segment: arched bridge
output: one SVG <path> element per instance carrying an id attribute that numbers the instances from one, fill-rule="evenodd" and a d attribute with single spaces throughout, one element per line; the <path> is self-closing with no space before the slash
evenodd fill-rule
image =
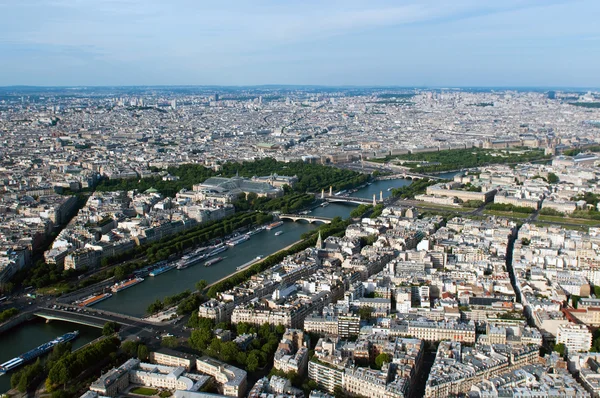
<path id="1" fill-rule="evenodd" d="M 364 204 L 368 205 L 384 203 L 380 200 L 361 198 L 357 197 L 345 196 L 323 196 L 322 199 L 328 202 L 335 203 L 343 203 Z"/>
<path id="2" fill-rule="evenodd" d="M 410 172 L 411 173 L 400 173 L 389 175 L 377 177 L 377 180 L 384 180 L 407 179 L 411 179 L 413 180 L 424 179 L 426 178 L 432 180 L 442 180 L 442 178 L 435 176 L 423 174 L 414 173 Z"/>
<path id="3" fill-rule="evenodd" d="M 98 328 L 102 328 L 106 322 L 113 321 L 125 326 L 134 326 L 138 327 L 155 326 L 157 324 L 137 318 L 121 314 L 102 312 L 97 311 L 86 308 L 87 312 L 77 312 L 75 308 L 71 311 L 48 308 L 39 308 L 33 312 L 33 315 L 46 319 L 48 321 L 56 320 L 80 324 Z"/>
<path id="4" fill-rule="evenodd" d="M 306 215 L 286 214 L 280 214 L 279 217 L 280 220 L 286 219 L 294 221 L 294 222 L 300 220 L 306 221 L 310 223 L 320 222 L 324 223 L 329 224 L 332 222 L 332 218 L 322 217 L 318 217 Z"/>

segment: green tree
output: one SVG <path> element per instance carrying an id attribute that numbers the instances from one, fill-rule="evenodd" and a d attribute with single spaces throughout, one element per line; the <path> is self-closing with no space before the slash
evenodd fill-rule
<path id="1" fill-rule="evenodd" d="M 203 329 L 193 330 L 189 339 L 190 348 L 191 347 L 199 351 L 204 351 L 207 347 L 211 340 L 213 336 L 211 331 L 213 330 L 201 328 Z"/>
<path id="2" fill-rule="evenodd" d="M 119 281 L 125 279 L 125 278 L 127 274 L 127 270 L 122 266 L 116 266 L 114 270 L 114 275 L 115 279 Z"/>
<path id="3" fill-rule="evenodd" d="M 284 334 L 286 329 L 285 326 L 280 324 L 276 326 L 275 330 L 277 334 L 282 335 Z"/>
<path id="4" fill-rule="evenodd" d="M 208 284 L 206 280 L 202 279 L 195 284 L 195 288 L 199 291 L 203 291 L 206 287 Z"/>
<path id="5" fill-rule="evenodd" d="M 237 357 L 239 352 L 239 349 L 236 343 L 232 341 L 222 343 L 221 348 L 220 355 L 220 359 L 226 362 L 230 362 L 235 361 Z"/>
<path id="6" fill-rule="evenodd" d="M 344 390 L 341 386 L 335 386 L 334 389 L 334 397 L 337 398 L 346 398 L 347 396 L 347 395 Z"/>
<path id="7" fill-rule="evenodd" d="M 391 359 L 391 355 L 386 353 L 380 353 L 375 359 L 375 366 L 379 369 L 381 369 L 383 365 L 383 363 L 390 363 L 392 358 Z"/>
<path id="8" fill-rule="evenodd" d="M 170 348 L 174 348 L 178 346 L 179 344 L 177 338 L 173 336 L 166 336 L 162 338 L 161 342 L 161 346 Z"/>
<path id="9" fill-rule="evenodd" d="M 550 172 L 548 173 L 548 177 L 547 179 L 549 183 L 554 184 L 558 183 L 560 180 L 558 176 L 554 173 Z"/>
<path id="10" fill-rule="evenodd" d="M 371 320 L 373 311 L 375 310 L 371 307 L 367 306 L 359 308 L 359 312 L 360 318 L 367 321 Z"/>
<path id="11" fill-rule="evenodd" d="M 109 336 L 119 331 L 120 330 L 120 326 L 117 322 L 109 321 L 104 324 L 103 328 L 102 333 L 105 336 Z"/>
<path id="12" fill-rule="evenodd" d="M 554 345 L 553 350 L 554 351 L 560 354 L 561 357 L 564 357 L 566 351 L 566 347 L 563 343 L 559 343 Z"/>
<path id="13" fill-rule="evenodd" d="M 249 355 L 248 353 L 246 364 L 248 371 L 252 372 L 256 371 L 259 367 L 259 357 L 256 353 L 255 351 L 251 351 Z"/>
<path id="14" fill-rule="evenodd" d="M 137 358 L 141 360 L 142 361 L 147 361 L 149 357 L 149 351 L 145 344 L 141 344 L 138 346 L 137 353 Z"/>
<path id="15" fill-rule="evenodd" d="M 130 357 L 134 357 L 137 355 L 138 347 L 138 343 L 137 343 L 133 341 L 129 340 L 127 341 L 126 341 L 121 345 L 121 349 Z"/>

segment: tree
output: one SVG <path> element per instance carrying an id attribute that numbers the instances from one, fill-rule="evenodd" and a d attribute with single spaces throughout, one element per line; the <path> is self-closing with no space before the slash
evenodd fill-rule
<path id="1" fill-rule="evenodd" d="M 137 353 L 137 358 L 141 360 L 142 361 L 147 361 L 149 357 L 149 351 L 147 347 L 143 344 L 141 344 L 138 346 Z"/>
<path id="2" fill-rule="evenodd" d="M 559 344 L 555 344 L 553 350 L 558 353 L 559 353 L 561 357 L 564 357 L 566 350 L 566 346 L 562 343 L 557 343 Z"/>
<path id="3" fill-rule="evenodd" d="M 555 173 L 549 172 L 548 175 L 547 179 L 549 183 L 554 184 L 558 183 L 559 182 L 559 178 Z"/>
<path id="4" fill-rule="evenodd" d="M 383 363 L 390 363 L 392 358 L 390 357 L 392 356 L 386 353 L 380 353 L 375 359 L 375 366 L 379 369 L 381 369 L 383 365 Z"/>
<path id="5" fill-rule="evenodd" d="M 167 337 L 163 337 L 161 341 L 161 346 L 170 348 L 174 348 L 178 346 L 179 343 L 178 342 L 177 338 L 173 336 L 165 336 Z"/>
<path id="6" fill-rule="evenodd" d="M 206 349 L 212 338 L 212 329 L 200 329 L 198 330 L 193 330 L 189 339 L 189 343 L 191 347 L 199 351 L 202 351 Z"/>
<path id="7" fill-rule="evenodd" d="M 116 322 L 115 322 L 110 321 L 105 323 L 103 327 L 102 334 L 105 336 L 109 336 L 119 331 L 120 329 L 120 325 Z"/>
<path id="8" fill-rule="evenodd" d="M 124 279 L 127 273 L 126 269 L 122 266 L 116 266 L 114 270 L 114 276 L 116 280 L 120 280 L 119 281 Z"/>
<path id="9" fill-rule="evenodd" d="M 367 306 L 359 308 L 359 312 L 360 318 L 363 320 L 367 320 L 367 321 L 371 320 L 372 314 L 374 311 L 375 310 L 371 307 Z"/>
<path id="10" fill-rule="evenodd" d="M 241 322 L 236 325 L 236 330 L 238 335 L 247 334 L 250 327 L 249 323 Z"/>
<path id="11" fill-rule="evenodd" d="M 134 357 L 137 355 L 138 347 L 138 343 L 128 340 L 130 341 L 125 341 L 121 346 L 122 350 L 130 357 Z"/>
<path id="12" fill-rule="evenodd" d="M 235 361 L 239 352 L 239 349 L 236 343 L 232 341 L 230 341 L 222 344 L 221 345 L 221 350 L 220 354 L 221 360 L 225 361 L 226 362 L 230 362 Z"/>
<path id="13" fill-rule="evenodd" d="M 275 330 L 277 334 L 282 335 L 284 334 L 286 329 L 285 326 L 281 325 L 277 325 Z"/>
<path id="14" fill-rule="evenodd" d="M 199 281 L 195 284 L 196 289 L 199 291 L 203 291 L 206 287 L 208 284 L 206 280 L 203 279 Z"/>
<path id="15" fill-rule="evenodd" d="M 253 372 L 257 370 L 259 366 L 259 357 L 254 350 L 247 356 L 246 366 L 248 370 L 248 371 Z"/>
<path id="16" fill-rule="evenodd" d="M 335 386 L 334 389 L 334 397 L 337 398 L 346 398 L 347 396 L 347 395 L 344 390 L 341 386 Z"/>

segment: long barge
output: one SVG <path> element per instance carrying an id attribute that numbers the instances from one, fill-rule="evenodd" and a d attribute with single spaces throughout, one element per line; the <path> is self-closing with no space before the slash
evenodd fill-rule
<path id="1" fill-rule="evenodd" d="M 128 288 L 138 284 L 144 281 L 144 279 L 140 277 L 136 277 L 119 283 L 117 283 L 111 287 L 111 290 L 115 293 L 117 293 Z"/>
<path id="2" fill-rule="evenodd" d="M 167 265 L 160 267 L 153 270 L 148 274 L 153 277 L 154 277 L 166 272 L 172 270 L 176 268 L 174 265 Z"/>
<path id="3" fill-rule="evenodd" d="M 227 246 L 217 246 L 219 247 L 215 247 L 212 251 L 208 253 L 207 257 L 211 257 L 223 252 L 227 250 Z"/>
<path id="4" fill-rule="evenodd" d="M 51 341 L 43 344 L 27 352 L 4 363 L 0 364 L 0 375 L 3 375 L 9 371 L 35 359 L 51 350 L 58 344 L 68 342 L 78 337 L 80 331 L 68 332 L 62 336 L 58 337 Z"/>
<path id="5" fill-rule="evenodd" d="M 264 231 L 265 230 L 265 226 L 260 226 L 248 232 L 247 233 L 248 236 L 251 236 L 259 233 Z"/>
<path id="6" fill-rule="evenodd" d="M 242 270 L 254 264 L 261 259 L 265 257 L 262 255 L 260 255 L 250 261 L 235 268 L 238 271 Z"/>
<path id="7" fill-rule="evenodd" d="M 270 230 L 278 227 L 284 224 L 283 223 L 282 221 L 278 221 L 270 224 L 266 227 L 266 230 Z"/>
<path id="8" fill-rule="evenodd" d="M 112 297 L 112 293 L 101 293 L 103 294 L 94 295 L 86 298 L 77 303 L 76 302 L 77 306 L 82 307 L 88 307 L 94 305 L 111 297 Z"/>
<path id="9" fill-rule="evenodd" d="M 204 266 L 207 267 L 209 267 L 223 260 L 225 258 L 221 257 L 217 257 L 215 258 L 214 258 L 205 262 Z"/>
<path id="10" fill-rule="evenodd" d="M 197 264 L 207 257 L 207 253 L 194 253 L 192 254 L 186 255 L 181 258 L 177 263 L 177 269 L 181 270 Z"/>
<path id="11" fill-rule="evenodd" d="M 226 242 L 227 245 L 232 247 L 249 240 L 250 238 L 251 237 L 247 234 L 245 234 L 231 239 Z"/>

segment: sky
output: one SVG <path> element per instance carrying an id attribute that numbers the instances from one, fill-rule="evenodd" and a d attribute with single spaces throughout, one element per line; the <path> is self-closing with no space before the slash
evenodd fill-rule
<path id="1" fill-rule="evenodd" d="M 0 0 L 0 85 L 92 86 L 113 85 L 255 85 L 270 84 L 445 87 L 600 87 L 600 0 L 219 0 Z"/>

